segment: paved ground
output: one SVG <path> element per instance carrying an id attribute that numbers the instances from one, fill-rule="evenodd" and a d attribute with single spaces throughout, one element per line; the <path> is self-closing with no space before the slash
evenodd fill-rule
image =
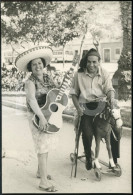
<path id="1" fill-rule="evenodd" d="M 84 167 L 84 163 L 78 161 L 78 170 L 76 178 L 70 178 L 71 170 L 70 153 L 74 151 L 74 143 L 75 135 L 73 129 L 73 125 L 65 121 L 62 128 L 57 135 L 59 139 L 58 143 L 55 149 L 49 153 L 49 158 L 48 165 L 49 173 L 54 177 L 53 183 L 55 183 L 58 189 L 58 193 L 131 193 L 131 138 L 128 136 L 124 136 L 121 141 L 121 158 L 119 159 L 119 163 L 122 168 L 122 177 L 117 177 L 111 174 L 106 175 L 102 175 L 102 180 L 99 182 L 97 181 L 93 170 L 87 172 Z M 2 111 L 2 143 L 3 153 L 5 150 L 5 158 L 2 159 L 2 193 L 45 193 L 38 189 L 39 179 L 36 178 L 37 160 L 36 155 L 34 152 L 34 147 L 25 112 L 11 108 L 3 106 Z M 105 144 L 101 143 L 101 147 L 100 158 L 108 162 L 107 152 Z M 82 154 L 83 150 L 82 143 L 80 142 L 79 152 Z M 101 167 L 105 170 L 107 168 L 104 166 Z M 93 151 L 94 149 L 94 142 L 93 144 Z"/>

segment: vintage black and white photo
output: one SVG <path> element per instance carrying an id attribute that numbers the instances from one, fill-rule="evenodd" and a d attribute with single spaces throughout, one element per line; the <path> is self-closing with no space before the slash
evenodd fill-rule
<path id="1" fill-rule="evenodd" d="M 131 15 L 132 1 L 43 1 L 35 0 L 7 1 L 1 0 L 1 77 L 2 119 L 2 193 L 113 193 L 123 193 L 127 194 L 132 192 L 132 187 L 131 134 L 132 130 L 131 117 L 131 113 L 132 109 L 131 104 L 132 97 L 131 84 L 131 39 L 131 29 L 132 19 Z"/>

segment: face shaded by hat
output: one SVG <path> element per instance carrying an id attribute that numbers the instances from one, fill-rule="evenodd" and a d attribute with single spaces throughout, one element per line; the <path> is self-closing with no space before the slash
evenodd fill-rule
<path id="1" fill-rule="evenodd" d="M 31 65 L 29 65 L 32 60 L 37 58 L 41 58 L 42 62 L 43 60 L 44 67 L 48 65 L 48 63 L 49 65 L 52 59 L 53 53 L 53 52 L 51 48 L 50 47 L 42 46 L 39 46 L 35 47 L 26 51 L 21 54 L 16 58 L 15 63 L 16 67 L 21 71 L 28 72 L 30 71 L 29 66 Z"/>
<path id="2" fill-rule="evenodd" d="M 27 70 L 30 72 L 32 72 L 32 67 L 31 69 L 32 62 L 34 59 L 30 61 L 27 65 Z M 40 58 L 43 64 L 43 68 L 47 67 L 46 66 L 46 63 L 44 58 Z M 37 58 L 36 57 L 36 59 L 37 59 Z"/>

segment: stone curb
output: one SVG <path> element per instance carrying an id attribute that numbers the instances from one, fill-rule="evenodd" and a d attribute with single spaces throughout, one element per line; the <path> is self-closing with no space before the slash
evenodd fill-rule
<path id="1" fill-rule="evenodd" d="M 7 100 L 3 100 L 2 103 L 2 105 L 13 108 L 18 109 L 25 111 L 27 111 L 27 107 L 25 105 L 17 103 L 17 104 L 13 102 Z M 130 136 L 131 138 L 131 128 L 123 126 L 123 136 Z M 68 120 L 70 121 L 68 122 L 73 122 L 74 116 L 69 115 L 65 114 L 63 114 L 63 119 Z"/>

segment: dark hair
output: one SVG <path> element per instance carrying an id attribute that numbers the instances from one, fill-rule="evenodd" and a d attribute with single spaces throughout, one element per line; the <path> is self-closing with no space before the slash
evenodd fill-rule
<path id="1" fill-rule="evenodd" d="M 27 65 L 27 70 L 30 72 L 32 72 L 31 67 L 32 59 Z M 42 58 L 40 58 L 43 64 L 44 68 L 46 67 L 46 63 L 44 59 Z"/>
<path id="2" fill-rule="evenodd" d="M 99 54 L 98 51 L 92 48 L 93 49 L 91 49 L 84 55 L 80 61 L 78 72 L 83 72 L 87 65 L 88 56 L 91 56 L 88 54 L 95 52 L 93 53 L 97 53 L 97 55 L 94 54 L 95 57 L 96 55 L 98 57 L 98 61 L 100 61 L 100 59 L 101 59 Z M 93 55 L 92 55 L 92 56 L 93 56 Z"/>

